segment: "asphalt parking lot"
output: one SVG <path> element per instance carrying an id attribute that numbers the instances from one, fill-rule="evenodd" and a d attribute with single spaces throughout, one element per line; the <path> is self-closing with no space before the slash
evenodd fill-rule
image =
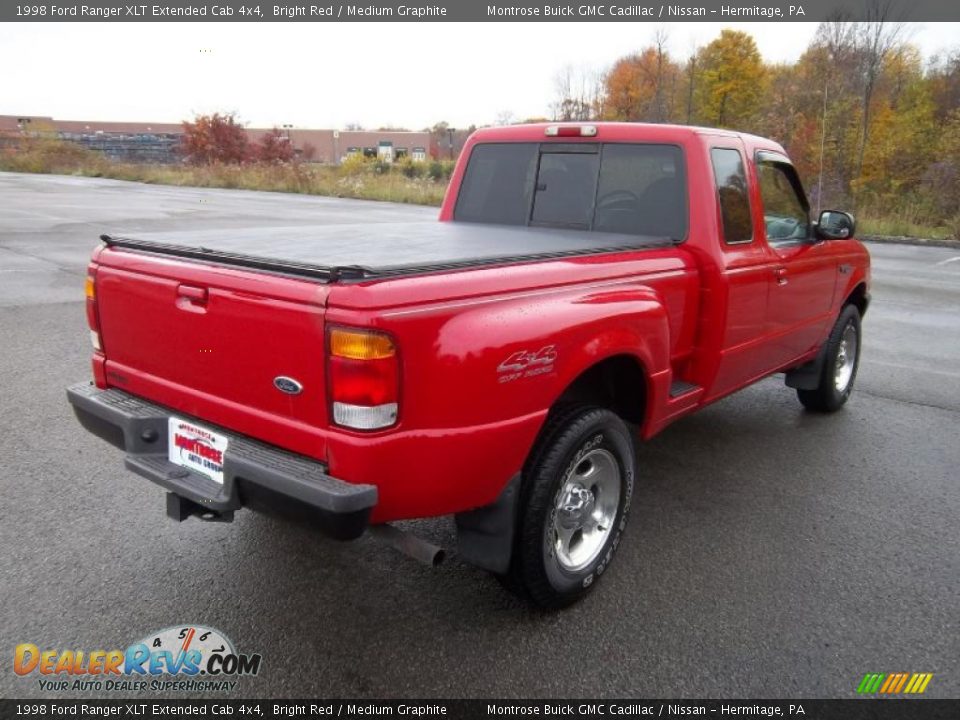
<path id="1" fill-rule="evenodd" d="M 568 611 L 546 615 L 522 607 L 488 576 L 456 559 L 432 571 L 369 538 L 343 545 L 265 516 L 239 512 L 233 525 L 165 519 L 162 490 L 124 471 L 121 454 L 81 430 L 65 401 L 64 386 L 89 377 L 89 342 L 81 297 L 85 264 L 100 232 L 353 222 L 424 220 L 434 209 L 291 195 L 149 186 L 104 180 L 0 173 L 0 647 L 0 697 L 56 697 L 12 672 L 13 647 L 23 641 L 58 649 L 119 649 L 153 631 L 186 622 L 218 627 L 244 652 L 263 654 L 261 675 L 243 680 L 231 697 L 851 697 L 865 672 L 933 672 L 929 697 L 960 697 L 960 250 L 873 244 L 874 301 L 864 325 L 865 346 L 856 395 L 842 412 L 828 417 L 806 414 L 781 379 L 771 378 L 674 425 L 641 449 L 638 494 L 624 544 L 598 592 Z M 452 522 L 446 519 L 416 523 L 422 534 L 453 549 Z"/>

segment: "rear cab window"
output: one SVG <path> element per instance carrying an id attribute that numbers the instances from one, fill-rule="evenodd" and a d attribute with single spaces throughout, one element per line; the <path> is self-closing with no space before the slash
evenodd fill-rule
<path id="1" fill-rule="evenodd" d="M 711 149 L 711 159 L 720 208 L 724 243 L 730 244 L 745 244 L 753 241 L 753 229 L 748 187 L 743 158 L 739 149 L 716 147 Z"/>
<path id="2" fill-rule="evenodd" d="M 458 221 L 564 228 L 667 238 L 676 241 L 685 239 L 687 231 L 687 195 L 684 156 L 680 146 L 662 144 L 588 143 L 482 143 L 475 146 L 470 157 L 454 210 L 454 219 Z"/>

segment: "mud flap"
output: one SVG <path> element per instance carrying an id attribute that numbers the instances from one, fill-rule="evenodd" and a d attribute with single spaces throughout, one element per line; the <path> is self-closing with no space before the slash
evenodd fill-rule
<path id="1" fill-rule="evenodd" d="M 507 572 L 510 566 L 515 530 L 521 476 L 518 472 L 509 482 L 498 498 L 492 504 L 466 512 L 455 514 L 455 520 L 459 555 L 467 562 L 483 569 L 502 574 Z"/>
<path id="2" fill-rule="evenodd" d="M 815 359 L 786 372 L 785 377 L 785 384 L 789 387 L 797 389 L 812 390 L 816 389 L 819 385 L 821 380 L 827 349 L 827 341 L 824 341 Z"/>

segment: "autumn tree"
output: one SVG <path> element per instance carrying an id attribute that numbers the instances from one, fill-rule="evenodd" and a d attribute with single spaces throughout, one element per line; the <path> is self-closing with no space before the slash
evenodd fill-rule
<path id="1" fill-rule="evenodd" d="M 471 124 L 467 128 L 457 129 L 451 127 L 447 121 L 441 121 L 423 131 L 431 133 L 431 146 L 435 159 L 447 158 L 452 160 L 458 155 L 468 137 L 476 130 L 476 126 Z"/>
<path id="2" fill-rule="evenodd" d="M 952 114 L 953 109 L 960 108 L 960 48 L 955 48 L 951 51 L 933 56 L 930 61 L 928 78 L 936 109 L 937 118 L 942 121 Z"/>
<path id="3" fill-rule="evenodd" d="M 687 124 L 693 123 L 693 113 L 694 93 L 696 88 L 697 64 L 698 51 L 695 49 L 689 56 L 687 61 L 684 66 L 683 71 L 685 107 L 684 119 Z"/>
<path id="4" fill-rule="evenodd" d="M 289 137 L 281 132 L 278 128 L 274 127 L 260 138 L 254 149 L 254 156 L 257 161 L 267 163 L 280 163 L 293 161 L 295 157 L 295 152 Z"/>
<path id="5" fill-rule="evenodd" d="M 599 116 L 602 94 L 602 79 L 596 71 L 584 67 L 576 68 L 568 64 L 558 72 L 554 79 L 555 98 L 551 105 L 551 113 L 554 120 L 565 121 L 580 121 L 593 119 Z"/>
<path id="6" fill-rule="evenodd" d="M 700 123 L 715 126 L 742 129 L 751 125 L 760 111 L 766 88 L 766 70 L 755 42 L 749 34 L 729 29 L 723 29 L 718 37 L 700 51 L 697 60 L 696 86 L 694 92 L 695 121 Z"/>
<path id="7" fill-rule="evenodd" d="M 187 161 L 196 164 L 205 164 L 222 163 L 228 164 L 244 162 L 250 158 L 250 147 L 246 131 L 237 121 L 233 113 L 215 113 L 211 115 L 199 115 L 191 122 L 183 121 L 184 133 L 181 142 L 182 153 Z"/>
<path id="8" fill-rule="evenodd" d="M 655 86 L 652 111 L 654 122 L 661 123 L 671 120 L 673 115 L 674 97 L 676 91 L 679 74 L 679 68 L 670 58 L 666 48 L 668 36 L 664 28 L 660 28 L 655 32 L 653 48 L 655 56 L 654 80 Z"/>
<path id="9" fill-rule="evenodd" d="M 790 88 L 776 87 L 776 78 L 770 92 L 775 97 L 780 90 L 791 94 L 778 102 L 791 102 L 798 126 L 796 137 L 788 138 L 778 135 L 775 128 L 763 128 L 770 136 L 783 140 L 804 177 L 810 178 L 810 190 L 815 207 L 848 206 L 852 181 L 855 177 L 851 158 L 857 146 L 861 112 L 859 100 L 858 70 L 859 64 L 855 36 L 856 27 L 845 14 L 837 13 L 832 21 L 821 23 L 811 44 L 792 69 L 797 84 Z"/>
<path id="10" fill-rule="evenodd" d="M 938 132 L 929 84 L 924 79 L 920 55 L 914 48 L 903 48 L 894 55 L 890 55 L 882 65 L 875 81 L 873 110 L 870 122 L 870 142 L 863 151 L 860 169 L 853 184 L 854 196 L 871 198 L 873 203 L 887 206 L 917 188 L 927 167 L 935 160 Z"/>
<path id="11" fill-rule="evenodd" d="M 947 117 L 941 128 L 939 140 L 935 148 L 934 161 L 926 168 L 921 185 L 921 196 L 929 200 L 931 217 L 942 219 L 949 225 L 956 239 L 960 240 L 960 107 L 956 107 Z"/>
<path id="12" fill-rule="evenodd" d="M 610 120 L 658 122 L 669 122 L 675 120 L 676 99 L 681 69 L 671 58 L 665 47 L 665 36 L 657 36 L 655 45 L 650 46 L 637 53 L 619 59 L 607 74 L 605 80 L 605 93 L 603 103 L 603 118 Z"/>
<path id="13" fill-rule="evenodd" d="M 616 61 L 605 76 L 600 115 L 603 119 L 652 122 L 666 120 L 732 128 L 772 138 L 784 145 L 799 170 L 814 209 L 834 207 L 846 208 L 867 217 L 891 218 L 900 223 L 940 225 L 960 237 L 960 47 L 933 56 L 925 67 L 919 50 L 907 43 L 887 0 L 868 0 L 869 18 L 858 23 L 842 10 L 818 26 L 816 36 L 796 63 L 764 64 L 750 35 L 727 29 L 708 45 L 693 51 L 681 67 L 667 53 L 663 36 L 658 35 L 652 45 Z"/>
<path id="14" fill-rule="evenodd" d="M 857 175 L 862 168 L 869 135 L 873 96 L 885 62 L 890 54 L 898 46 L 904 23 L 895 21 L 893 14 L 894 0 L 868 0 L 866 7 L 867 21 L 857 24 L 857 36 L 862 98 L 862 123 L 856 169 Z"/>

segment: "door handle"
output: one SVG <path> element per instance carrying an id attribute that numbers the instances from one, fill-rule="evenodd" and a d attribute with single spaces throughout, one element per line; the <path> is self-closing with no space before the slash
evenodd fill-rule
<path id="1" fill-rule="evenodd" d="M 186 298 L 194 302 L 201 303 L 205 303 L 207 299 L 207 289 L 205 288 L 181 284 L 178 286 L 177 291 L 178 296 L 182 298 Z"/>
<path id="2" fill-rule="evenodd" d="M 784 285 L 788 283 L 787 275 L 787 271 L 785 267 L 778 267 L 774 269 L 774 274 L 777 281 L 778 285 Z"/>
<path id="3" fill-rule="evenodd" d="M 177 287 L 177 297 L 176 304 L 178 308 L 193 312 L 206 312 L 206 306 L 208 298 L 208 292 L 206 288 L 182 284 Z"/>

